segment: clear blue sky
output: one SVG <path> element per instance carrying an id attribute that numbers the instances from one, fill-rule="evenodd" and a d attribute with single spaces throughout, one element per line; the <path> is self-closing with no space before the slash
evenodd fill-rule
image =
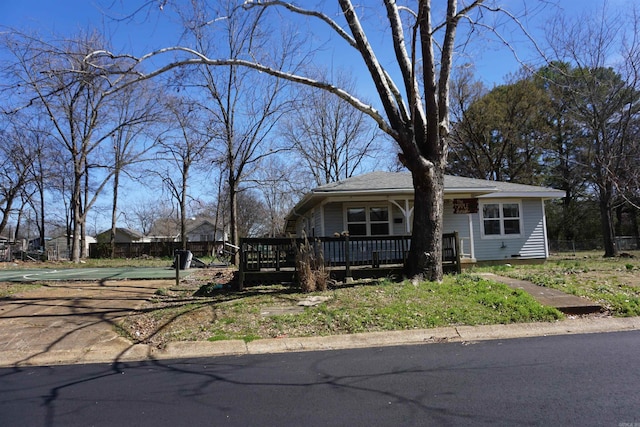
<path id="1" fill-rule="evenodd" d="M 147 0 L 0 0 L 0 31 L 7 27 L 27 32 L 36 31 L 46 38 L 52 35 L 61 36 L 72 36 L 80 31 L 95 29 L 108 36 L 115 51 L 141 55 L 154 49 L 177 44 L 180 32 L 175 15 L 167 7 L 163 13 L 156 10 L 149 14 L 142 13 L 131 20 L 120 21 L 114 20 L 144 4 Z M 520 66 L 509 50 L 502 43 L 484 41 L 474 43 L 467 51 L 472 53 L 462 61 L 475 63 L 476 75 L 489 86 L 503 83 L 506 76 L 518 70 Z M 539 0 L 503 0 L 511 8 L 533 7 L 526 23 L 530 32 L 542 38 L 541 28 L 550 15 L 558 12 L 558 8 L 551 5 L 539 10 Z M 561 8 L 572 14 L 600 10 L 604 0 L 557 0 Z M 346 61 L 352 61 L 354 56 L 351 50 L 331 47 L 324 56 L 325 66 L 340 66 Z M 522 59 L 527 60 L 532 58 L 529 44 L 518 44 L 519 32 L 507 26 L 502 31 L 507 34 L 513 30 L 510 41 L 514 43 Z M 636 0 L 608 0 L 609 10 L 616 10 L 640 3 Z M 373 35 L 371 41 L 374 45 L 389 40 L 388 31 Z M 368 12 L 377 13 L 374 8 L 382 9 L 382 5 L 376 6 L 379 0 L 366 0 Z M 380 56 L 381 62 L 392 61 L 393 53 L 390 49 L 388 54 Z M 375 93 L 364 94 L 371 101 L 375 102 Z M 435 8 L 443 4 L 443 0 L 433 0 Z M 373 90 L 367 80 L 366 88 L 360 89 L 366 92 Z M 299 0 L 300 5 L 310 0 Z M 360 83 L 368 79 L 363 75 Z M 358 71 L 354 70 L 353 75 L 359 75 Z M 111 17 L 105 16 L 103 12 L 108 13 Z"/>
<path id="2" fill-rule="evenodd" d="M 0 25 L 17 28 L 22 30 L 35 29 L 45 34 L 50 33 L 69 35 L 88 28 L 96 28 L 109 35 L 115 50 L 127 50 L 139 55 L 153 48 L 174 44 L 177 36 L 177 29 L 174 16 L 170 13 L 154 13 L 148 16 L 141 14 L 133 22 L 125 21 L 117 22 L 103 15 L 105 11 L 113 17 L 121 17 L 145 2 L 141 0 L 0 0 Z M 489 85 L 502 83 L 505 76 L 519 69 L 518 63 L 507 49 L 498 42 L 485 42 L 473 49 L 474 54 L 467 60 L 475 62 L 478 75 Z M 558 12 L 557 7 L 548 6 L 541 10 L 537 5 L 542 4 L 537 0 L 510 0 L 503 2 L 513 9 L 521 9 L 523 4 L 533 9 L 527 24 L 531 32 L 542 37 L 540 30 L 548 16 Z M 559 0 L 560 7 L 569 13 L 600 10 L 604 0 Z M 613 10 L 635 4 L 637 0 L 607 0 L 609 9 Z M 522 59 L 531 58 L 528 45 L 516 44 Z M 434 0 L 435 6 L 442 0 Z M 517 43 L 517 36 L 512 39 Z M 338 64 L 339 58 L 333 63 Z"/>

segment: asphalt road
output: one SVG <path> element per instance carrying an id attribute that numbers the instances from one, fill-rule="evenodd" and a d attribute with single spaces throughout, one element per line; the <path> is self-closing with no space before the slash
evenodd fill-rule
<path id="1" fill-rule="evenodd" d="M 0 426 L 288 426 L 513 425 L 640 426 L 640 331 L 628 332 L 561 336 L 491 341 L 265 355 L 251 355 L 189 360 L 93 365 L 9 368 L 0 370 Z"/>

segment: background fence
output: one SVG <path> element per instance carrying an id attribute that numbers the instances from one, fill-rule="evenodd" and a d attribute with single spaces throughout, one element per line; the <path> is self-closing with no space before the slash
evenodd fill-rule
<path id="1" fill-rule="evenodd" d="M 137 258 L 145 256 L 163 258 L 170 258 L 174 256 L 175 250 L 183 250 L 182 242 L 135 242 L 133 243 L 116 243 L 115 254 L 115 258 Z M 195 257 L 201 257 L 214 255 L 221 247 L 221 243 L 210 241 L 208 242 L 187 242 L 186 249 L 192 252 Z M 108 243 L 97 243 L 89 245 L 89 258 L 111 258 L 111 245 Z"/>
<path id="2" fill-rule="evenodd" d="M 602 239 L 588 239 L 584 240 L 549 240 L 549 248 L 551 252 L 575 252 L 580 251 L 603 250 L 603 246 Z M 619 251 L 640 250 L 640 242 L 638 238 L 631 236 L 620 236 L 616 238 L 616 244 Z"/>

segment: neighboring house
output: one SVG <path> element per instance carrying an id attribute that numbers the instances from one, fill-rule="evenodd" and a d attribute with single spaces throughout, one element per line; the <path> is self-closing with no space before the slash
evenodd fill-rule
<path id="1" fill-rule="evenodd" d="M 31 250 L 39 250 L 45 247 L 46 247 L 46 242 L 51 240 L 51 238 L 49 237 L 45 237 L 44 242 L 44 246 L 41 242 L 40 237 L 37 237 L 28 241 L 28 249 Z"/>
<path id="2" fill-rule="evenodd" d="M 67 239 L 67 235 L 59 235 L 56 237 L 46 240 L 45 247 L 49 259 L 55 259 L 62 260 L 71 258 L 71 243 L 67 244 L 73 239 L 73 235 Z M 85 245 L 85 253 L 89 254 L 89 245 L 96 242 L 95 238 L 91 236 L 86 236 Z"/>
<path id="3" fill-rule="evenodd" d="M 147 234 L 147 237 L 150 242 L 180 242 L 180 226 L 179 221 L 174 218 L 162 218 L 155 221 Z"/>
<path id="4" fill-rule="evenodd" d="M 126 243 L 143 242 L 145 241 L 145 237 L 142 233 L 126 228 L 116 228 L 115 239 L 115 243 Z M 111 229 L 102 232 L 97 235 L 96 239 L 98 243 L 110 243 Z"/>
<path id="5" fill-rule="evenodd" d="M 212 220 L 205 218 L 195 219 L 191 224 L 188 224 L 187 231 L 187 240 L 191 242 L 218 242 L 226 240 L 226 235 L 222 231 L 218 230 Z"/>
<path id="6" fill-rule="evenodd" d="M 548 257 L 548 250 L 544 200 L 563 197 L 565 192 L 551 188 L 475 179 L 446 175 L 445 180 L 444 199 L 444 222 L 443 233 L 457 232 L 459 236 L 463 261 L 500 261 L 516 259 L 544 259 Z M 332 236 L 346 232 L 351 236 L 393 236 L 412 235 L 413 193 L 412 179 L 410 173 L 374 172 L 317 187 L 306 195 L 286 217 L 286 233 L 300 237 L 303 231 L 309 236 Z"/>

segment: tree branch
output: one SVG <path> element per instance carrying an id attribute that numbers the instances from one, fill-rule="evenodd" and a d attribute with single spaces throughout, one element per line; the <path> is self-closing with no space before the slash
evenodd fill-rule
<path id="1" fill-rule="evenodd" d="M 104 94 L 108 95 L 136 82 L 153 78 L 173 69 L 185 66 L 205 65 L 212 66 L 243 66 L 279 78 L 317 88 L 330 92 L 344 100 L 355 108 L 371 117 L 385 133 L 396 139 L 397 133 L 377 110 L 344 90 L 329 83 L 319 81 L 306 77 L 274 69 L 258 63 L 240 59 L 211 59 L 192 49 L 184 47 L 169 47 L 152 52 L 138 58 L 129 55 L 119 56 L 105 50 L 96 51 L 86 56 L 85 61 L 90 62 L 94 58 L 105 56 L 112 58 L 124 58 L 134 61 L 129 70 L 121 72 L 127 76 L 136 75 L 135 79 L 128 80 L 121 84 L 114 86 Z M 194 57 L 172 62 L 149 73 L 144 73 L 140 71 L 135 71 L 136 66 L 154 57 L 171 52 L 180 52 L 189 54 Z"/>

